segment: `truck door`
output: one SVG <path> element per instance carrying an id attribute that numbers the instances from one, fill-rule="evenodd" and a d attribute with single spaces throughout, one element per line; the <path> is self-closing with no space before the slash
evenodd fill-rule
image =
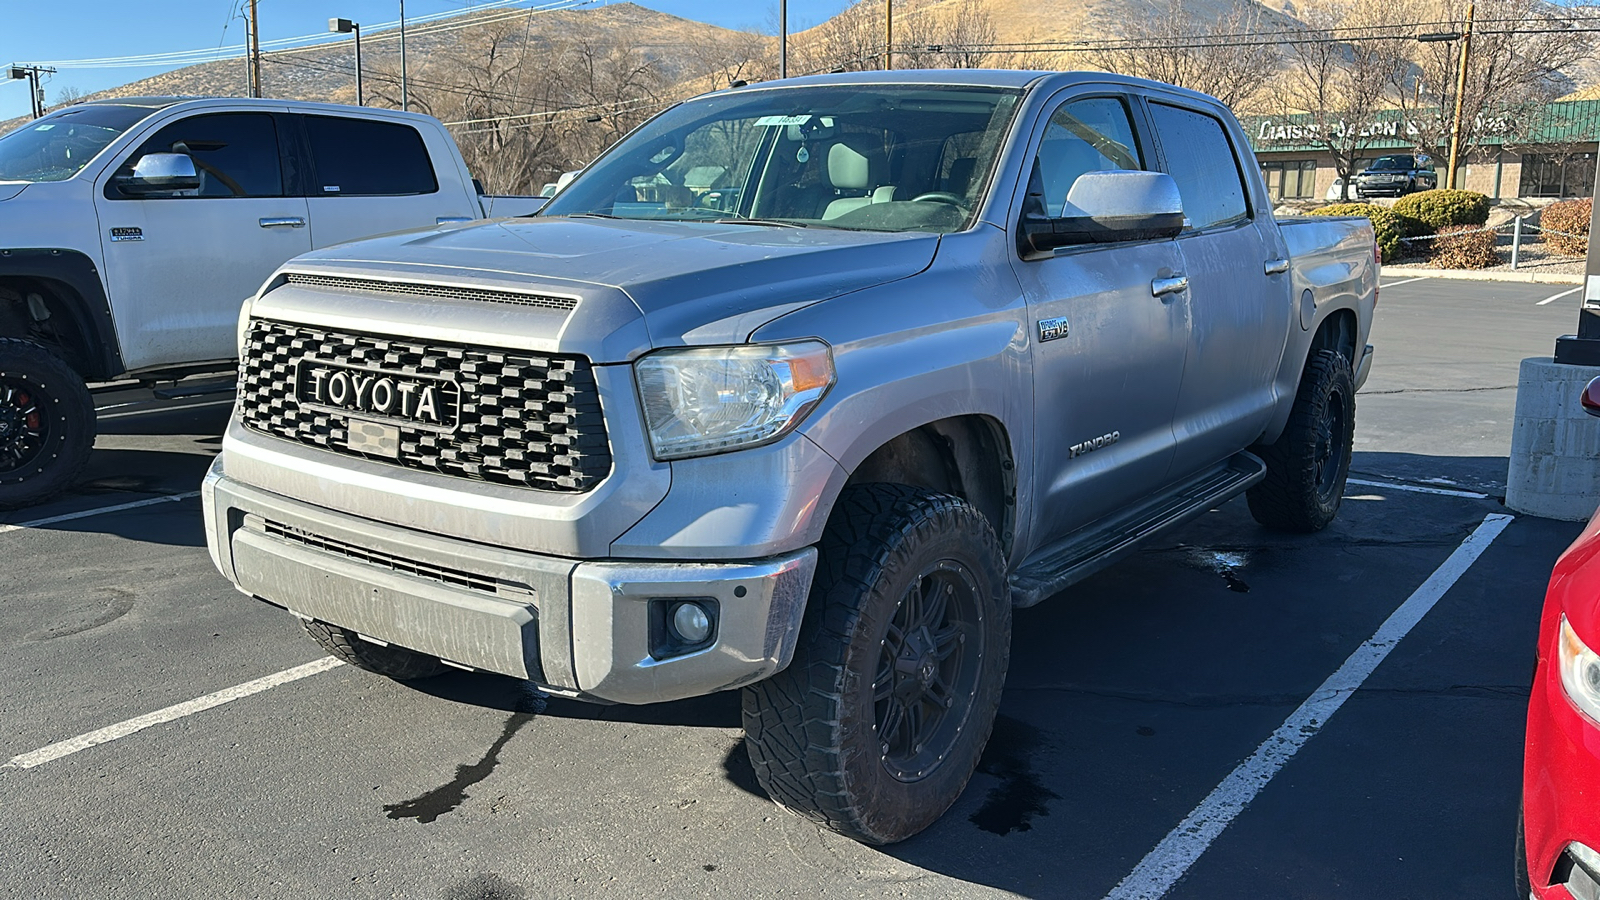
<path id="1" fill-rule="evenodd" d="M 438 225 L 441 220 L 466 220 L 480 218 L 476 197 L 459 184 L 442 185 L 422 136 L 411 124 L 339 116 L 301 115 L 311 161 L 307 191 L 313 244 L 317 248 L 392 232 Z"/>
<path id="2" fill-rule="evenodd" d="M 1064 247 L 1049 258 L 1014 262 L 1033 321 L 1031 339 L 1035 389 L 1036 545 L 1043 545 L 1164 485 L 1173 451 L 1171 424 L 1188 335 L 1187 297 L 1182 291 L 1154 295 L 1153 282 L 1174 276 L 1182 261 L 1171 239 Z M 1035 139 L 1036 154 L 1024 207 L 1059 215 L 1072 182 L 1084 172 L 1108 169 L 1142 169 L 1148 154 L 1136 137 L 1126 96 L 1093 96 L 1069 100 L 1056 109 Z"/>
<path id="3" fill-rule="evenodd" d="M 97 186 L 96 203 L 105 262 L 105 278 L 127 370 L 233 358 L 235 354 L 235 326 L 242 301 L 256 292 L 279 264 L 311 248 L 305 199 L 287 189 L 276 121 L 270 112 L 260 111 L 192 115 L 163 126 L 115 167 L 108 167 Z M 199 189 L 136 197 L 124 194 L 116 187 L 116 176 L 130 174 L 139 157 L 156 152 L 185 152 L 193 159 L 203 181 Z"/>
<path id="4" fill-rule="evenodd" d="M 1240 161 L 1243 148 L 1235 146 L 1222 119 L 1216 114 L 1152 99 L 1148 106 L 1166 169 L 1178 185 L 1189 226 L 1177 240 L 1188 288 L 1192 324 L 1174 428 L 1176 452 L 1173 471 L 1175 478 L 1203 469 L 1252 444 L 1268 422 L 1275 404 L 1273 387 L 1287 339 L 1291 310 L 1287 255 L 1268 209 L 1255 205 Z"/>

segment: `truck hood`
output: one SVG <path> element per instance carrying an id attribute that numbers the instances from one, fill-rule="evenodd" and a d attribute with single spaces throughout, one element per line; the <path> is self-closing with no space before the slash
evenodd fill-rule
<path id="1" fill-rule="evenodd" d="M 358 278 L 421 282 L 501 290 L 544 292 L 577 299 L 577 309 L 554 322 L 549 313 L 501 304 L 411 304 L 436 308 L 408 310 L 393 301 L 382 306 L 385 314 L 404 318 L 394 325 L 426 326 L 450 320 L 464 327 L 477 320 L 474 336 L 494 328 L 500 343 L 551 352 L 583 352 L 598 362 L 622 362 L 658 347 L 743 342 L 761 325 L 804 306 L 916 274 L 930 266 L 940 241 L 935 234 L 899 234 L 727 224 L 634 221 L 554 217 L 495 221 L 401 233 L 327 248 L 292 260 L 284 270 Z M 281 289 L 263 300 L 269 308 L 291 300 L 296 292 Z M 307 298 L 295 307 L 314 307 L 318 301 Z"/>
<path id="2" fill-rule="evenodd" d="M 29 186 L 30 182 L 0 181 L 0 202 L 14 198 Z"/>

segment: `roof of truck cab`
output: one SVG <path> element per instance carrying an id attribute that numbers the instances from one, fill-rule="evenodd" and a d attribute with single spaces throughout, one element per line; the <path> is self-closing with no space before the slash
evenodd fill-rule
<path id="1" fill-rule="evenodd" d="M 906 85 L 1024 89 L 1047 81 L 1053 89 L 1079 83 L 1112 84 L 1159 90 L 1219 102 L 1207 95 L 1161 82 L 1117 74 L 1093 71 L 1053 71 L 985 69 L 914 69 L 910 70 L 879 70 L 811 75 L 754 83 L 718 92 L 725 93 L 807 86 L 875 86 Z"/>
<path id="2" fill-rule="evenodd" d="M 345 104 L 275 98 L 253 98 L 195 95 L 182 96 L 160 96 L 108 98 L 84 101 L 84 105 L 110 105 L 146 108 L 155 111 L 183 104 L 193 104 L 255 106 L 263 103 L 271 105 L 283 104 L 298 112 L 319 111 L 350 114 L 355 113 L 369 117 L 408 118 L 432 121 L 433 117 L 424 114 L 380 107 L 356 106 Z"/>

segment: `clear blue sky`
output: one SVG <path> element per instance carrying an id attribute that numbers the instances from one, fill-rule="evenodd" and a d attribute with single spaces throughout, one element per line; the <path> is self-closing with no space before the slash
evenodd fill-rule
<path id="1" fill-rule="evenodd" d="M 242 44 L 245 30 L 236 13 L 248 0 L 135 0 L 62 0 L 39 2 L 8 0 L 0 4 L 0 65 L 171 52 Z M 325 31 L 328 17 L 352 18 L 366 26 L 398 19 L 398 0 L 257 0 L 263 42 Z M 770 30 L 776 21 L 779 0 L 633 0 L 642 6 L 727 27 Z M 54 103 L 59 90 L 70 86 L 86 93 L 122 84 L 174 68 L 171 64 L 134 68 L 64 68 L 45 83 L 47 103 Z M 848 0 L 789 0 L 790 28 L 796 30 L 816 24 L 848 5 Z M 29 107 L 25 82 L 0 80 L 0 120 L 27 114 Z M 472 0 L 406 0 L 407 18 L 470 8 Z"/>

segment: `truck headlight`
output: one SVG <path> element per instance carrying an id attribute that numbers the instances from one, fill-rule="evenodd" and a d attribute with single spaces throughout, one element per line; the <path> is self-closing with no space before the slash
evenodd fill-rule
<path id="1" fill-rule="evenodd" d="M 1561 679 L 1567 695 L 1579 709 L 1595 722 L 1600 723 L 1600 657 L 1582 642 L 1563 615 L 1561 622 L 1558 650 Z"/>
<path id="2" fill-rule="evenodd" d="M 756 446 L 774 441 L 794 428 L 815 407 L 835 379 L 830 347 L 817 340 L 783 344 L 665 350 L 640 358 L 634 365 L 654 456 L 664 461 Z"/>

